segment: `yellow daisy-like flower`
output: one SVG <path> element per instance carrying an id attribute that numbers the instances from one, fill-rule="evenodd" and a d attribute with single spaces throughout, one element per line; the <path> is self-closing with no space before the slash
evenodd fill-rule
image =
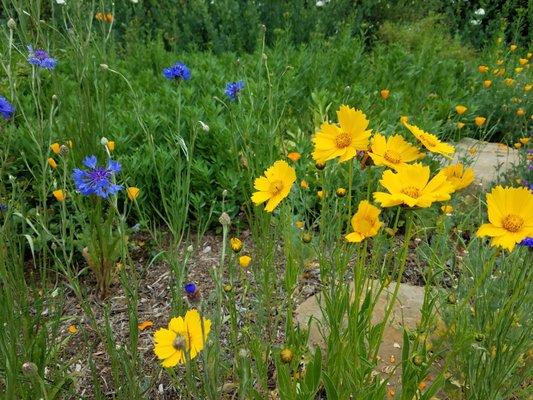
<path id="1" fill-rule="evenodd" d="M 201 317 L 197 309 L 187 311 L 184 317 L 172 318 L 168 325 L 168 329 L 162 328 L 155 332 L 154 337 L 154 352 L 159 359 L 162 360 L 162 366 L 167 368 L 184 363 L 188 360 L 194 359 L 203 348 L 211 327 L 211 321 Z"/>
<path id="2" fill-rule="evenodd" d="M 447 179 L 446 175 L 439 173 L 430 180 L 430 167 L 418 163 L 412 165 L 410 164 L 400 167 L 396 173 L 389 170 L 384 171 L 380 183 L 389 192 L 376 192 L 373 194 L 374 200 L 380 203 L 384 207 L 390 207 L 402 204 L 412 207 L 418 206 L 423 208 L 430 207 L 433 202 L 450 200 L 450 195 L 454 190 L 453 186 Z"/>
<path id="3" fill-rule="evenodd" d="M 129 199 L 132 201 L 136 200 L 139 195 L 140 191 L 140 189 L 136 187 L 128 187 L 127 189 L 126 187 L 126 192 Z"/>
<path id="4" fill-rule="evenodd" d="M 339 157 L 339 162 L 345 162 L 355 157 L 358 150 L 367 150 L 371 130 L 367 130 L 369 122 L 365 115 L 362 111 L 343 105 L 337 112 L 339 124 L 331 124 L 326 122 L 321 125 L 320 129 L 313 138 L 315 148 L 312 154 L 314 160 L 320 163 Z"/>
<path id="5" fill-rule="evenodd" d="M 490 88 L 492 84 L 492 81 L 490 80 L 484 80 L 483 82 L 483 86 L 486 88 Z"/>
<path id="6" fill-rule="evenodd" d="M 474 170 L 471 168 L 465 168 L 461 162 L 457 164 L 451 165 L 442 169 L 442 173 L 447 177 L 447 179 L 452 185 L 455 191 L 463 189 L 470 185 L 474 179 Z"/>
<path id="7" fill-rule="evenodd" d="M 252 259 L 250 256 L 244 255 L 240 257 L 239 258 L 239 265 L 243 268 L 247 268 L 250 264 L 252 260 Z"/>
<path id="8" fill-rule="evenodd" d="M 237 253 L 240 252 L 243 246 L 243 242 L 238 238 L 236 237 L 232 237 L 230 240 L 230 246 L 233 252 Z"/>
<path id="9" fill-rule="evenodd" d="M 445 214 L 450 214 L 454 211 L 453 206 L 449 205 L 444 205 L 439 209 Z"/>
<path id="10" fill-rule="evenodd" d="M 423 158 L 424 154 L 419 151 L 416 147 L 408 143 L 402 136 L 397 134 L 387 138 L 377 132 L 373 137 L 371 143 L 370 152 L 368 153 L 376 165 L 383 165 L 396 170 L 398 166 L 402 166 L 408 163 Z"/>
<path id="11" fill-rule="evenodd" d="M 293 184 L 296 179 L 296 171 L 285 161 L 281 160 L 276 162 L 265 171 L 264 175 L 256 179 L 255 178 L 254 187 L 257 191 L 252 195 L 251 200 L 257 205 L 267 201 L 265 209 L 268 212 L 272 212 L 275 208 L 289 193 Z"/>
<path id="12" fill-rule="evenodd" d="M 480 127 L 486 122 L 486 118 L 481 116 L 478 116 L 474 118 L 474 121 L 477 126 Z"/>
<path id="13" fill-rule="evenodd" d="M 479 237 L 483 237 L 487 236 L 492 237 L 491 245 L 502 247 L 511 251 L 514 249 L 515 245 L 523 240 L 527 237 L 533 237 L 533 194 L 526 187 L 516 188 L 497 186 L 490 193 L 486 195 L 489 222 L 482 225 L 475 234 Z"/>
<path id="14" fill-rule="evenodd" d="M 455 108 L 456 112 L 460 115 L 464 114 L 468 109 L 466 106 L 461 105 L 457 105 Z"/>
<path id="15" fill-rule="evenodd" d="M 529 60 L 526 58 L 521 58 L 519 59 L 519 63 L 521 66 L 525 66 L 528 62 Z"/>
<path id="16" fill-rule="evenodd" d="M 59 202 L 63 202 L 66 198 L 67 194 L 65 193 L 67 192 L 62 189 L 58 189 L 52 192 L 57 201 Z"/>
<path id="17" fill-rule="evenodd" d="M 53 158 L 49 157 L 51 158 L 47 158 L 49 159 L 47 160 L 49 165 L 52 169 L 56 169 L 58 166 L 56 162 Z"/>
<path id="18" fill-rule="evenodd" d="M 485 65 L 480 65 L 479 67 L 478 65 L 478 70 L 480 73 L 484 73 L 488 72 L 489 68 Z"/>
<path id="19" fill-rule="evenodd" d="M 57 155 L 58 154 L 60 154 L 60 150 L 61 146 L 59 143 L 55 142 L 50 145 L 50 150 Z"/>
<path id="20" fill-rule="evenodd" d="M 349 233 L 345 237 L 348 242 L 353 242 L 357 243 L 362 241 L 366 238 L 375 236 L 383 224 L 379 219 L 380 209 L 370 204 L 367 200 L 363 200 L 359 204 L 356 214 L 352 217 L 351 222 L 353 232 Z"/>
<path id="21" fill-rule="evenodd" d="M 461 122 L 457 122 L 457 125 L 456 125 L 458 129 L 462 129 L 465 125 L 465 123 Z"/>
<path id="22" fill-rule="evenodd" d="M 455 148 L 451 145 L 440 141 L 435 135 L 426 132 L 416 126 L 405 123 L 404 124 L 407 128 L 429 151 L 443 155 L 448 157 L 455 152 Z"/>

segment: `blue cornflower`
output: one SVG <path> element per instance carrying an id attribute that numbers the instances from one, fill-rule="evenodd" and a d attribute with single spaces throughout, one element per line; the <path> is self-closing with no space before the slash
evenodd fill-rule
<path id="1" fill-rule="evenodd" d="M 106 167 L 97 166 L 97 157 L 93 155 L 85 158 L 83 163 L 89 170 L 74 169 L 72 176 L 76 186 L 76 188 L 83 196 L 96 195 L 105 199 L 121 190 L 123 187 L 114 183 L 113 179 L 116 174 L 120 172 L 121 168 L 120 164 L 116 161 L 110 159 Z"/>
<path id="2" fill-rule="evenodd" d="M 34 50 L 30 44 L 27 48 L 30 53 L 28 57 L 28 62 L 33 65 L 41 68 L 50 70 L 54 69 L 57 63 L 57 60 L 49 56 L 49 55 L 46 51 L 42 49 L 38 49 Z"/>
<path id="3" fill-rule="evenodd" d="M 0 114 L 1 114 L 3 118 L 7 120 L 11 118 L 15 110 L 14 106 L 4 97 L 0 95 Z"/>
<path id="4" fill-rule="evenodd" d="M 244 88 L 245 84 L 244 81 L 240 80 L 241 81 L 227 83 L 225 91 L 226 96 L 232 101 L 236 100 L 238 96 L 240 91 Z"/>
<path id="5" fill-rule="evenodd" d="M 169 80 L 189 80 L 191 76 L 191 73 L 189 69 L 183 62 L 178 62 L 173 65 L 167 68 L 163 68 L 163 75 Z"/>
<path id="6" fill-rule="evenodd" d="M 522 246 L 528 246 L 526 247 L 532 248 L 533 246 L 533 237 L 528 237 L 524 239 L 518 244 Z"/>

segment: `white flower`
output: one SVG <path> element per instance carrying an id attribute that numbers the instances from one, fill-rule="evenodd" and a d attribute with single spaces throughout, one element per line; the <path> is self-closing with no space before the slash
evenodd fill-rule
<path id="1" fill-rule="evenodd" d="M 66 3 L 66 1 L 64 0 L 56 0 L 56 4 L 61 5 L 67 4 Z"/>
<path id="2" fill-rule="evenodd" d="M 482 8 L 477 9 L 474 13 L 477 16 L 484 16 L 485 14 L 485 10 Z"/>
<path id="3" fill-rule="evenodd" d="M 137 4 L 138 2 L 138 0 L 131 0 L 132 3 Z"/>
<path id="4" fill-rule="evenodd" d="M 470 21 L 470 24 L 476 26 L 476 25 L 480 25 L 481 21 L 480 20 L 476 20 L 474 19 Z"/>
<path id="5" fill-rule="evenodd" d="M 325 3 L 323 2 L 325 1 L 319 0 L 316 2 L 316 7 L 323 7 Z"/>

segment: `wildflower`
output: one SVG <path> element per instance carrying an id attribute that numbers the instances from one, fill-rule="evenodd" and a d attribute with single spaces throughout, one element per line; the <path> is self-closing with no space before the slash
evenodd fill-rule
<path id="1" fill-rule="evenodd" d="M 488 72 L 489 69 L 488 66 L 484 65 L 480 65 L 479 67 L 478 65 L 478 70 L 480 73 L 484 73 Z"/>
<path id="2" fill-rule="evenodd" d="M 357 211 L 351 220 L 351 224 L 353 231 L 345 236 L 346 240 L 349 242 L 353 242 L 357 243 L 362 241 L 366 238 L 375 236 L 383 224 L 378 218 L 381 210 L 370 204 L 367 200 L 363 200 L 359 204 Z"/>
<path id="3" fill-rule="evenodd" d="M 247 268 L 250 264 L 252 260 L 252 258 L 251 257 L 247 255 L 244 255 L 239 257 L 239 265 L 243 268 Z"/>
<path id="4" fill-rule="evenodd" d="M 107 13 L 97 12 L 95 15 L 95 19 L 99 21 L 108 23 L 112 23 L 114 19 L 112 13 Z"/>
<path id="5" fill-rule="evenodd" d="M 106 145 L 107 149 L 111 152 L 113 152 L 115 149 L 115 141 L 108 141 Z"/>
<path id="6" fill-rule="evenodd" d="M 464 114 L 468 109 L 468 108 L 462 105 L 457 105 L 455 108 L 456 112 L 460 115 Z"/>
<path id="7" fill-rule="evenodd" d="M 517 149 L 521 148 L 522 146 L 522 144 L 518 142 L 516 143 L 514 143 L 514 147 Z"/>
<path id="8" fill-rule="evenodd" d="M 289 193 L 293 184 L 296 179 L 296 173 L 294 169 L 288 165 L 286 161 L 281 160 L 276 162 L 264 172 L 264 176 L 255 179 L 254 183 L 254 187 L 257 191 L 252 195 L 251 200 L 257 205 L 267 201 L 265 209 L 268 212 L 272 212 L 275 208 Z"/>
<path id="9" fill-rule="evenodd" d="M 296 162 L 301 158 L 301 154 L 297 152 L 289 152 L 287 156 L 291 161 Z"/>
<path id="10" fill-rule="evenodd" d="M 505 74 L 506 70 L 505 68 L 498 68 L 493 71 L 494 75 L 502 77 L 500 76 L 503 76 Z"/>
<path id="11" fill-rule="evenodd" d="M 295 222 L 295 225 L 297 229 L 303 229 L 305 224 L 304 223 L 304 222 L 299 220 Z"/>
<path id="12" fill-rule="evenodd" d="M 519 139 L 519 142 L 525 145 L 528 144 L 528 143 L 530 139 L 529 137 L 523 137 Z"/>
<path id="13" fill-rule="evenodd" d="M 15 110 L 14 106 L 3 96 L 0 96 L 0 113 L 5 120 L 9 120 L 12 116 L 14 114 Z"/>
<path id="14" fill-rule="evenodd" d="M 227 83 L 225 91 L 226 96 L 232 101 L 238 100 L 237 99 L 240 92 L 244 87 L 245 86 L 244 81 L 240 80 L 241 81 Z"/>
<path id="15" fill-rule="evenodd" d="M 309 233 L 303 233 L 301 237 L 302 242 L 307 244 L 311 242 L 312 240 L 312 235 Z"/>
<path id="16" fill-rule="evenodd" d="M 167 68 L 163 68 L 163 75 L 169 80 L 176 80 L 180 81 L 183 80 L 185 81 L 190 79 L 191 75 L 189 68 L 182 62 L 178 62 L 173 65 Z"/>
<path id="17" fill-rule="evenodd" d="M 196 285 L 194 282 L 190 282 L 184 285 L 184 289 L 187 295 L 187 296 L 196 294 L 196 293 L 198 290 Z"/>
<path id="18" fill-rule="evenodd" d="M 53 191 L 53 194 L 57 201 L 62 202 L 64 201 L 66 197 L 66 193 L 64 190 L 60 189 Z"/>
<path id="19" fill-rule="evenodd" d="M 324 197 L 324 192 L 323 190 L 319 190 L 318 192 L 317 190 L 317 196 L 321 201 Z"/>
<path id="20" fill-rule="evenodd" d="M 383 99 L 387 100 L 390 94 L 390 91 L 387 89 L 382 89 L 380 92 L 380 95 L 382 98 Z"/>
<path id="21" fill-rule="evenodd" d="M 240 252 L 243 246 L 243 242 L 238 238 L 236 237 L 232 237 L 230 240 L 230 246 L 233 252 L 237 253 Z"/>
<path id="22" fill-rule="evenodd" d="M 528 237 L 524 239 L 519 243 L 518 243 L 519 245 L 531 248 L 533 247 L 533 237 Z"/>
<path id="23" fill-rule="evenodd" d="M 300 183 L 300 186 L 301 188 L 306 190 L 309 189 L 309 185 L 307 181 L 306 180 L 302 180 Z"/>
<path id="24" fill-rule="evenodd" d="M 324 169 L 325 167 L 325 163 L 320 162 L 316 162 L 315 164 L 315 168 L 320 171 Z"/>
<path id="25" fill-rule="evenodd" d="M 50 150 L 57 155 L 60 154 L 61 145 L 60 144 L 56 142 L 57 143 L 52 143 L 50 146 Z"/>
<path id="26" fill-rule="evenodd" d="M 67 331 L 72 334 L 74 334 L 78 332 L 78 329 L 76 325 L 72 324 L 67 327 Z"/>
<path id="27" fill-rule="evenodd" d="M 404 204 L 410 207 L 418 206 L 423 208 L 430 207 L 433 202 L 449 200 L 450 196 L 454 189 L 451 183 L 447 181 L 446 175 L 439 173 L 430 180 L 430 168 L 422 164 L 418 163 L 412 165 L 408 164 L 399 168 L 396 173 L 389 170 L 384 171 L 380 183 L 390 193 L 382 192 L 374 192 L 374 199 L 384 207 L 389 207 Z"/>
<path id="28" fill-rule="evenodd" d="M 127 189 L 126 187 L 126 192 L 129 199 L 129 200 L 134 201 L 138 196 L 140 192 L 140 189 L 136 187 L 128 187 Z"/>
<path id="29" fill-rule="evenodd" d="M 482 8 L 480 8 L 475 11 L 474 12 L 475 15 L 481 17 L 485 15 L 485 10 Z"/>
<path id="30" fill-rule="evenodd" d="M 471 21 L 470 19 L 470 24 L 476 26 L 481 24 L 481 21 L 476 19 L 472 19 Z"/>
<path id="31" fill-rule="evenodd" d="M 511 78 L 506 78 L 504 81 L 507 86 L 512 86 L 514 84 L 515 80 Z"/>
<path id="32" fill-rule="evenodd" d="M 517 45 L 513 44 L 510 45 L 510 50 L 511 52 L 515 51 L 518 47 Z"/>
<path id="33" fill-rule="evenodd" d="M 325 122 L 321 126 L 319 132 L 314 136 L 313 141 L 315 145 L 315 149 L 312 155 L 315 161 L 323 163 L 329 160 L 339 157 L 339 162 L 344 162 L 349 160 L 356 156 L 357 150 L 366 150 L 368 145 L 371 130 L 367 130 L 369 122 L 362 111 L 343 105 L 337 112 L 339 123 L 338 125 Z"/>
<path id="34" fill-rule="evenodd" d="M 211 327 L 211 321 L 202 317 L 196 309 L 188 310 L 184 317 L 172 318 L 168 325 L 168 329 L 162 328 L 155 332 L 154 337 L 154 352 L 159 359 L 162 360 L 162 366 L 166 368 L 185 363 L 186 361 L 194 359 L 203 348 Z"/>
<path id="35" fill-rule="evenodd" d="M 503 65 L 504 64 L 504 60 L 500 60 L 502 59 L 498 60 L 497 60 L 496 64 L 499 66 Z"/>
<path id="36" fill-rule="evenodd" d="M 528 60 L 532 58 L 533 54 L 533 53 L 529 52 L 527 54 L 527 58 Z"/>
<path id="37" fill-rule="evenodd" d="M 293 357 L 293 352 L 288 348 L 284 348 L 280 353 L 280 358 L 283 363 L 289 363 L 292 361 Z"/>
<path id="38" fill-rule="evenodd" d="M 384 165 L 393 169 L 397 169 L 397 167 L 424 157 L 424 154 L 419 151 L 416 147 L 408 143 L 402 136 L 397 134 L 387 138 L 377 132 L 373 137 L 371 142 L 369 154 L 376 165 Z"/>
<path id="39" fill-rule="evenodd" d="M 475 117 L 474 121 L 477 126 L 480 127 L 486 122 L 486 118 L 481 116 L 476 116 L 478 117 Z"/>
<path id="40" fill-rule="evenodd" d="M 527 188 L 522 187 L 518 188 L 496 186 L 490 193 L 486 195 L 489 222 L 482 225 L 475 234 L 479 237 L 483 237 L 487 236 L 492 237 L 491 242 L 491 246 L 498 246 L 512 251 L 516 244 L 529 237 L 533 236 L 533 193 Z"/>
<path id="41" fill-rule="evenodd" d="M 29 378 L 35 377 L 39 375 L 39 370 L 36 364 L 32 362 L 24 362 L 22 366 L 22 371 L 25 376 Z"/>
<path id="42" fill-rule="evenodd" d="M 522 108 L 518 108 L 516 112 L 516 115 L 521 117 L 522 116 L 526 115 L 525 114 L 525 110 Z"/>
<path id="43" fill-rule="evenodd" d="M 454 209 L 453 208 L 451 205 L 444 205 L 440 208 L 443 213 L 448 215 L 452 213 Z"/>
<path id="44" fill-rule="evenodd" d="M 468 149 L 469 154 L 473 156 L 477 154 L 477 148 L 473 146 Z"/>
<path id="45" fill-rule="evenodd" d="M 490 88 L 492 84 L 492 81 L 490 80 L 484 80 L 483 82 L 483 86 L 486 88 Z"/>
<path id="46" fill-rule="evenodd" d="M 462 129 L 465 125 L 465 123 L 461 122 L 457 122 L 456 126 L 457 126 L 458 129 Z"/>
<path id="47" fill-rule="evenodd" d="M 56 161 L 52 158 L 48 158 L 48 163 L 49 165 L 52 169 L 56 169 L 58 165 L 57 165 Z"/>
<path id="48" fill-rule="evenodd" d="M 461 162 L 457 164 L 451 165 L 442 169 L 442 173 L 447 177 L 447 179 L 452 185 L 455 191 L 463 189 L 470 185 L 474 179 L 474 170 L 471 168 L 466 168 L 466 170 Z"/>
<path id="49" fill-rule="evenodd" d="M 455 148 L 447 143 L 441 142 L 435 135 L 426 132 L 416 126 L 405 123 L 404 124 L 417 139 L 431 152 L 441 154 L 447 157 L 455 152 Z"/>
<path id="50" fill-rule="evenodd" d="M 343 196 L 344 198 L 347 192 L 347 190 L 346 189 L 341 187 L 342 188 L 337 188 L 336 193 L 337 196 L 342 198 Z"/>
<path id="51" fill-rule="evenodd" d="M 27 60 L 30 64 L 44 69 L 53 70 L 57 64 L 57 60 L 49 56 L 49 55 L 46 51 L 42 49 L 38 49 L 34 50 L 32 46 L 28 46 L 29 55 Z"/>
<path id="52" fill-rule="evenodd" d="M 153 326 L 153 322 L 149 320 L 148 320 L 138 323 L 138 329 L 141 331 L 143 331 Z"/>
<path id="53" fill-rule="evenodd" d="M 229 215 L 225 212 L 224 212 L 220 215 L 219 219 L 219 223 L 224 227 L 231 225 L 231 219 Z"/>
<path id="54" fill-rule="evenodd" d="M 96 156 L 89 156 L 84 159 L 83 163 L 89 170 L 74 169 L 72 176 L 76 186 L 76 188 L 83 196 L 95 195 L 105 199 L 121 190 L 123 186 L 113 183 L 114 177 L 120 171 L 121 167 L 118 162 L 110 159 L 106 167 L 97 166 L 97 160 Z"/>
<path id="55" fill-rule="evenodd" d="M 409 121 L 409 117 L 407 116 L 401 116 L 400 118 L 400 122 L 403 123 L 407 123 Z"/>
<path id="56" fill-rule="evenodd" d="M 521 67 L 516 67 L 514 70 L 516 74 L 518 74 L 522 72 L 523 70 L 523 68 Z"/>
<path id="57" fill-rule="evenodd" d="M 524 91 L 528 92 L 529 91 L 533 88 L 533 84 L 526 84 L 524 87 Z"/>

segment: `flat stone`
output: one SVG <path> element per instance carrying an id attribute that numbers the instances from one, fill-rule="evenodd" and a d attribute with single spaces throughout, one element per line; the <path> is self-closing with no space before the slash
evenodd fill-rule
<path id="1" fill-rule="evenodd" d="M 476 183 L 486 189 L 492 184 L 499 182 L 505 174 L 515 168 L 519 163 L 519 151 L 501 143 L 494 143 L 482 141 L 470 138 L 463 138 L 455 145 L 456 149 L 452 163 L 462 162 L 467 165 L 471 166 L 474 170 Z"/>

